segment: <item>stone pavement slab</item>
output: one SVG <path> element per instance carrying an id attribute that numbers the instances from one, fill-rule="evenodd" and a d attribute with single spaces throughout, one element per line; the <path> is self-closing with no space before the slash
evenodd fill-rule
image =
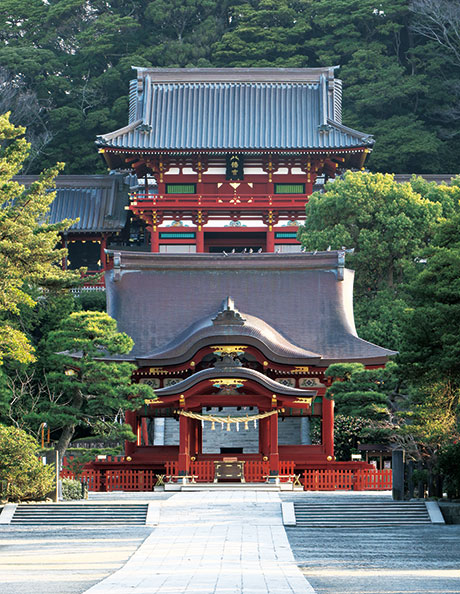
<path id="1" fill-rule="evenodd" d="M 460 525 L 443 526 L 435 525 L 350 529 L 344 528 L 287 528 L 288 537 L 297 562 L 318 594 L 460 594 Z"/>
<path id="2" fill-rule="evenodd" d="M 238 491 L 179 493 L 162 502 L 159 525 L 140 547 L 123 568 L 88 590 L 88 594 L 180 594 L 184 593 L 209 594 L 219 593 L 250 594 L 314 594 L 314 591 L 297 567 L 282 523 L 280 498 L 277 493 Z"/>

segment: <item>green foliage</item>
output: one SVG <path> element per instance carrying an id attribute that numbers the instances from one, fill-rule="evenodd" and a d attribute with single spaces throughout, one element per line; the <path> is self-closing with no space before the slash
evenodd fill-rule
<path id="1" fill-rule="evenodd" d="M 460 441 L 457 440 L 443 448 L 439 456 L 439 469 L 444 479 L 444 483 L 448 496 L 452 498 L 460 498 L 460 466 L 459 462 L 460 458 Z"/>
<path id="2" fill-rule="evenodd" d="M 54 467 L 43 465 L 38 456 L 39 445 L 34 438 L 17 428 L 0 425 L 0 483 L 6 482 L 6 499 L 12 501 L 20 501 L 34 499 L 41 499 L 52 490 L 54 478 Z"/>
<path id="3" fill-rule="evenodd" d="M 82 499 L 82 486 L 80 481 L 71 479 L 62 479 L 62 497 L 64 501 L 73 500 L 78 500 Z"/>
<path id="4" fill-rule="evenodd" d="M 352 363 L 350 364 L 332 364 L 326 371 L 326 376 L 336 379 L 326 392 L 326 396 L 334 399 L 337 413 L 349 417 L 361 418 L 376 422 L 375 427 L 381 430 L 391 421 L 391 412 L 392 407 L 390 398 L 394 391 L 397 381 L 394 374 L 395 364 L 389 364 L 386 369 L 378 369 L 366 370 L 362 364 Z"/>
<path id="5" fill-rule="evenodd" d="M 441 377 L 460 387 L 460 341 L 458 333 L 460 322 L 460 213 L 440 225 L 434 237 L 431 247 L 426 253 L 426 262 L 422 262 L 415 277 L 407 286 L 408 304 L 403 320 L 404 340 L 400 359 L 405 373 L 415 382 L 431 381 Z"/>
<path id="6" fill-rule="evenodd" d="M 95 311 L 91 312 L 75 312 L 63 320 L 57 330 L 49 333 L 46 343 L 47 357 L 48 381 L 54 392 L 63 394 L 67 402 L 64 407 L 61 401 L 50 402 L 46 416 L 52 427 L 61 428 L 61 435 L 57 446 L 62 456 L 69 445 L 77 427 L 87 427 L 97 434 L 124 439 L 135 439 L 128 425 L 120 424 L 124 411 L 128 409 L 133 410 L 139 408 L 145 398 L 153 398 L 153 393 L 149 385 L 131 385 L 131 375 L 135 365 L 129 363 L 107 360 L 113 355 L 121 355 L 129 352 L 133 345 L 132 339 L 124 333 L 117 332 L 116 322 L 105 313 Z"/>
<path id="7" fill-rule="evenodd" d="M 399 434 L 400 443 L 411 457 L 418 460 L 426 459 L 432 468 L 436 463 L 440 452 L 451 443 L 458 439 L 460 427 L 458 421 L 460 389 L 456 388 L 448 381 L 442 379 L 435 382 L 421 386 L 418 391 L 413 394 L 406 409 L 399 412 L 400 421 Z"/>
<path id="8" fill-rule="evenodd" d="M 436 222 L 442 213 L 441 204 L 430 201 L 414 191 L 410 184 L 397 184 L 391 175 L 347 172 L 343 178 L 326 185 L 324 194 L 314 193 L 306 207 L 307 218 L 304 226 L 299 229 L 299 239 L 307 249 L 326 249 L 329 245 L 334 249 L 339 249 L 343 246 L 356 249 L 348 263 L 356 272 L 355 294 L 359 296 L 373 293 L 379 289 L 393 286 L 402 279 L 404 266 L 413 259 L 414 253 L 425 245 Z"/>
<path id="9" fill-rule="evenodd" d="M 337 460 L 342 461 L 347 461 L 351 460 L 351 455 L 359 453 L 358 446 L 362 443 L 368 442 L 368 430 L 374 428 L 368 419 L 338 414 L 334 420 L 334 450 Z"/>
<path id="10" fill-rule="evenodd" d="M 55 196 L 49 191 L 53 184 L 53 178 L 63 166 L 59 165 L 41 174 L 39 179 L 27 189 L 11 179 L 18 173 L 28 153 L 29 146 L 23 137 L 24 129 L 12 125 L 7 114 L 0 117 L 0 330 L 0 365 L 4 358 L 16 360 L 22 363 L 30 363 L 34 358 L 33 349 L 27 337 L 18 325 L 14 318 L 19 315 L 21 308 L 30 308 L 35 305 L 37 298 L 32 296 L 31 287 L 53 289 L 65 287 L 75 282 L 76 274 L 61 271 L 60 262 L 65 252 L 56 248 L 59 238 L 59 233 L 69 225 L 70 221 L 64 221 L 57 225 L 46 224 L 46 217 L 49 207 Z"/>

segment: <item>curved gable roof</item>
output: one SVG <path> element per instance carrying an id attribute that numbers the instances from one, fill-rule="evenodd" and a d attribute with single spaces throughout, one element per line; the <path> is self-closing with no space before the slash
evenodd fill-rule
<path id="1" fill-rule="evenodd" d="M 138 357 L 137 361 L 142 365 L 157 364 L 177 364 L 191 359 L 198 349 L 218 341 L 228 344 L 243 343 L 257 347 L 265 356 L 276 362 L 288 364 L 294 359 L 308 360 L 309 364 L 320 361 L 321 356 L 317 353 L 299 347 L 284 337 L 274 328 L 258 317 L 239 312 L 235 307 L 232 297 L 227 297 L 223 302 L 220 310 L 213 315 L 207 316 L 194 323 L 165 346 L 144 357 Z"/>

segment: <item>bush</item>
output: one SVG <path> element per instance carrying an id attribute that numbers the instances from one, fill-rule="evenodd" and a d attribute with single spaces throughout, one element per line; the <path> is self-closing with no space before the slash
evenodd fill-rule
<path id="1" fill-rule="evenodd" d="M 82 487 L 80 481 L 72 479 L 62 479 L 62 496 L 63 500 L 77 500 L 82 499 Z"/>
<path id="2" fill-rule="evenodd" d="M 38 456 L 39 447 L 38 442 L 24 431 L 15 427 L 7 427 L 0 424 L 0 483 L 5 484 L 3 496 L 9 501 L 18 501 L 43 498 L 53 489 L 54 481 L 54 468 L 50 466 L 44 466 Z"/>
<path id="3" fill-rule="evenodd" d="M 460 440 L 444 448 L 441 452 L 439 458 L 439 469 L 444 479 L 444 484 L 449 498 L 460 498 Z"/>

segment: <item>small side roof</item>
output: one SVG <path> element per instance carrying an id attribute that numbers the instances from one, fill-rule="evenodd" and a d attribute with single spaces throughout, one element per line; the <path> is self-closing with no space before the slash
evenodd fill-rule
<path id="1" fill-rule="evenodd" d="M 66 219 L 79 219 L 69 229 L 66 233 L 81 234 L 90 233 L 117 232 L 124 228 L 127 220 L 127 212 L 125 208 L 129 203 L 129 197 L 128 193 L 131 182 L 134 182 L 134 177 L 118 174 L 113 175 L 58 175 L 55 181 L 56 189 L 56 197 L 51 205 L 49 213 L 49 223 L 54 224 Z M 37 176 L 26 175 L 14 177 L 14 180 L 23 185 L 28 186 L 39 178 Z"/>

